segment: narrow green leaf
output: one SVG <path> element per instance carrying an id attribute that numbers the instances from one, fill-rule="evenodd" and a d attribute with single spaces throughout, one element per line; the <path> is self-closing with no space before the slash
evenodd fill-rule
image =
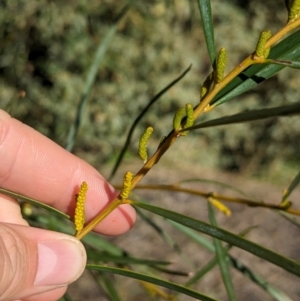
<path id="1" fill-rule="evenodd" d="M 163 261 L 153 260 L 138 258 L 133 257 L 125 255 L 119 256 L 114 256 L 106 254 L 100 253 L 98 253 L 97 260 L 99 260 L 105 263 L 112 262 L 116 264 L 122 264 L 126 265 L 133 264 L 140 264 L 145 266 L 166 265 L 170 265 L 171 263 L 172 262 Z"/>
<path id="2" fill-rule="evenodd" d="M 168 220 L 170 224 L 174 226 L 177 229 L 186 235 L 192 240 L 198 244 L 205 248 L 209 251 L 213 253 L 215 253 L 215 248 L 214 244 L 205 237 L 201 235 L 196 231 L 188 227 L 178 223 L 171 220 Z M 246 235 L 252 230 L 256 228 L 258 226 L 252 226 L 245 229 L 241 232 L 238 234 L 242 237 Z"/>
<path id="3" fill-rule="evenodd" d="M 153 228 L 166 244 L 170 246 L 173 250 L 175 252 L 185 261 L 186 265 L 190 267 L 191 269 L 193 266 L 193 264 L 189 256 L 186 255 L 182 250 L 180 245 L 178 245 L 172 237 L 150 217 L 146 216 L 143 211 L 138 208 L 135 208 L 138 214 L 149 226 Z"/>
<path id="4" fill-rule="evenodd" d="M 145 215 L 139 208 L 135 208 L 138 210 L 136 210 L 138 214 L 149 226 L 155 230 L 158 234 L 176 253 L 181 254 L 182 254 L 182 252 L 180 246 L 175 242 L 173 238 L 169 235 L 156 223 L 150 218 Z"/>
<path id="5" fill-rule="evenodd" d="M 275 60 L 269 59 L 271 60 L 267 60 L 266 63 L 274 64 L 288 67 L 298 69 L 300 68 L 300 61 L 283 60 Z"/>
<path id="6" fill-rule="evenodd" d="M 296 226 L 300 228 L 300 218 L 297 216 L 295 216 L 284 211 L 279 211 L 278 214 L 279 214 Z"/>
<path id="7" fill-rule="evenodd" d="M 218 261 L 216 257 L 213 258 L 213 259 L 208 262 L 205 266 L 196 273 L 195 274 L 190 280 L 185 283 L 186 286 L 190 286 L 195 283 L 199 280 L 215 267 L 218 263 Z"/>
<path id="8" fill-rule="evenodd" d="M 247 251 L 276 265 L 296 275 L 300 276 L 300 264 L 292 259 L 287 258 L 268 249 L 264 248 L 257 244 L 236 235 L 223 229 L 213 226 L 201 221 L 182 215 L 178 213 L 144 203 L 137 202 L 133 202 L 133 205 L 144 209 L 184 225 L 198 231 L 227 242 L 232 245 L 236 246 Z"/>
<path id="9" fill-rule="evenodd" d="M 283 202 L 289 197 L 293 190 L 297 187 L 300 182 L 300 170 L 293 180 L 289 186 L 286 192 L 283 197 L 282 202 Z"/>
<path id="10" fill-rule="evenodd" d="M 86 267 L 88 269 L 98 270 L 100 271 L 107 272 L 124 276 L 155 284 L 178 292 L 192 297 L 198 299 L 196 300 L 211 301 L 217 301 L 205 295 L 199 293 L 193 290 L 187 288 L 181 285 L 158 278 L 128 270 L 124 269 L 117 268 L 97 265 L 88 264 Z"/>
<path id="11" fill-rule="evenodd" d="M 248 278 L 258 285 L 272 296 L 275 300 L 280 301 L 292 301 L 287 295 L 270 284 L 264 279 L 258 275 L 253 272 L 246 266 L 233 257 L 229 255 L 229 261 L 232 266 L 246 277 Z"/>
<path id="12" fill-rule="evenodd" d="M 178 270 L 173 270 L 164 268 L 157 266 L 153 266 L 152 268 L 160 272 L 165 273 L 171 275 L 181 276 L 185 277 L 189 277 L 190 275 L 190 273 L 189 272 L 185 272 L 181 270 L 180 271 Z"/>
<path id="13" fill-rule="evenodd" d="M 217 94 L 211 102 L 211 104 L 218 105 L 222 104 L 243 93 L 253 88 L 260 83 L 265 80 L 269 78 L 284 68 L 284 66 L 274 65 L 259 64 L 257 65 L 253 65 L 248 68 L 237 77 L 233 80 L 223 89 Z M 268 57 L 270 59 L 274 59 L 295 60 L 300 59 L 300 30 L 298 30 L 271 48 L 271 51 Z"/>
<path id="14" fill-rule="evenodd" d="M 227 258 L 227 253 L 223 247 L 221 242 L 218 238 L 214 238 L 214 243 L 216 255 L 224 285 L 226 289 L 229 300 L 233 301 L 237 300 L 234 289 L 231 276 L 229 269 Z M 208 202 L 209 218 L 210 221 L 213 226 L 217 227 L 217 223 L 215 217 L 213 208 L 210 202 Z"/>
<path id="15" fill-rule="evenodd" d="M 96 271 L 90 270 L 88 271 L 90 275 L 94 280 L 95 284 L 98 286 L 99 290 L 100 291 L 105 293 L 108 300 L 113 301 L 121 301 L 121 299 L 116 289 L 115 290 L 113 279 L 110 279 L 108 274 L 100 271 Z"/>
<path id="16" fill-rule="evenodd" d="M 103 251 L 107 252 L 112 255 L 116 256 L 120 256 L 124 255 L 125 252 L 117 246 L 111 242 L 110 242 L 106 239 L 95 233 L 90 232 L 90 233 L 83 238 L 82 241 L 83 242 L 93 248 L 98 251 Z"/>
<path id="17" fill-rule="evenodd" d="M 270 294 L 275 300 L 280 301 L 292 301 L 287 295 L 267 282 L 267 281 L 240 262 L 235 258 L 228 254 L 230 264 L 241 273 Z M 203 246 L 208 250 L 215 253 L 215 247 L 208 239 L 204 237 L 194 230 L 182 225 L 172 221 L 169 222 L 179 230 L 195 241 L 195 242 L 201 246 Z M 191 285 L 199 280 L 207 273 L 214 268 L 217 264 L 217 259 L 215 256 L 211 261 L 195 274 L 185 285 Z M 240 235 L 246 234 L 252 228 L 248 228 L 243 231 Z M 228 247 L 227 252 L 232 247 Z"/>
<path id="18" fill-rule="evenodd" d="M 99 45 L 89 70 L 83 91 L 78 105 L 77 110 L 76 116 L 74 122 L 71 127 L 69 132 L 66 147 L 68 151 L 72 150 L 74 145 L 78 130 L 80 126 L 85 108 L 87 104 L 89 95 L 96 78 L 99 67 L 102 62 L 104 57 L 115 34 L 117 30 L 117 26 L 119 22 L 127 10 L 127 7 L 125 7 L 120 14 L 115 22 L 111 27 Z"/>
<path id="19" fill-rule="evenodd" d="M 101 273 L 101 276 L 103 280 L 104 284 L 105 287 L 109 296 L 111 301 L 121 301 L 121 299 L 117 291 L 114 286 L 114 283 L 108 278 L 106 273 Z"/>
<path id="20" fill-rule="evenodd" d="M 215 253 L 215 246 L 207 239 L 201 235 L 196 231 L 193 230 L 188 227 L 182 225 L 182 224 L 172 221 L 174 220 L 169 220 L 170 224 L 171 224 L 176 228 L 186 235 L 192 240 L 198 244 L 204 247 L 208 250 L 213 253 Z"/>
<path id="21" fill-rule="evenodd" d="M 165 93 L 178 82 L 189 72 L 192 66 L 190 65 L 180 76 L 176 78 L 170 83 L 160 91 L 151 99 L 147 105 L 133 122 L 127 135 L 126 140 L 122 149 L 113 168 L 108 180 L 111 181 L 117 171 L 118 167 L 119 167 L 126 152 L 130 144 L 132 136 L 138 124 L 144 116 L 148 111 L 151 106 Z"/>
<path id="22" fill-rule="evenodd" d="M 70 219 L 70 216 L 59 210 L 48 205 L 47 205 L 41 201 L 36 200 L 34 199 L 12 191 L 2 188 L 0 188 L 0 192 L 13 198 L 27 202 L 33 205 L 35 205 L 45 209 L 61 217 L 68 219 Z"/>
<path id="23" fill-rule="evenodd" d="M 211 64 L 214 65 L 215 63 L 216 56 L 214 38 L 214 31 L 212 15 L 210 0 L 198 0 L 198 4 L 201 16 L 202 25 L 204 32 L 207 47 L 210 58 Z"/>
<path id="24" fill-rule="evenodd" d="M 256 110 L 253 110 L 228 116 L 207 121 L 190 127 L 183 130 L 192 130 L 216 126 L 232 124 L 241 123 L 252 121 L 260 120 L 268 118 L 285 116 L 296 115 L 300 114 L 300 103 L 295 103 L 287 105 L 272 108 Z"/>

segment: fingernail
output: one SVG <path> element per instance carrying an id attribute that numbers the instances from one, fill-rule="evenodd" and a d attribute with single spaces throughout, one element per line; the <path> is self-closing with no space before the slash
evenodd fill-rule
<path id="1" fill-rule="evenodd" d="M 58 240 L 48 240 L 39 242 L 38 247 L 38 268 L 35 280 L 35 285 L 42 286 L 65 285 L 74 281 L 81 275 L 85 267 L 86 261 L 86 255 L 84 247 L 79 241 L 70 239 L 60 239 Z"/>

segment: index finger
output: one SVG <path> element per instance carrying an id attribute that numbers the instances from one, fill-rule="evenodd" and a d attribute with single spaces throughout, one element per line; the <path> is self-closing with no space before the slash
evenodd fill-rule
<path id="1" fill-rule="evenodd" d="M 87 181 L 89 188 L 87 194 L 87 199 L 85 207 L 86 220 L 89 221 L 105 208 L 117 195 L 117 191 L 109 185 L 106 181 L 94 168 L 84 161 L 65 150 L 43 135 L 26 125 L 11 117 L 5 112 L 0 109 L 0 186 L 7 189 L 30 197 L 39 200 L 68 214 L 73 216 L 75 203 L 74 196 L 82 182 Z M 136 216 L 133 208 L 129 205 L 121 205 L 116 209 L 94 229 L 102 234 L 111 235 L 116 235 L 125 232 L 131 228 L 135 221 Z"/>

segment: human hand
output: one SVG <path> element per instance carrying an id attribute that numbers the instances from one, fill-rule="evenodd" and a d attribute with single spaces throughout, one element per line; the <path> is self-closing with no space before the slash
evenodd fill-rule
<path id="1" fill-rule="evenodd" d="M 71 215 L 74 213 L 74 195 L 79 185 L 85 180 L 89 186 L 85 211 L 87 222 L 96 215 L 118 194 L 94 168 L 82 160 L 69 153 L 53 142 L 31 128 L 12 118 L 0 109 L 0 186 L 9 190 L 32 197 Z M 0 195 L 0 301 L 20 300 L 25 301 L 53 301 L 58 299 L 65 293 L 68 284 L 76 280 L 81 274 L 85 268 L 86 256 L 85 250 L 81 242 L 71 236 L 46 230 L 29 227 L 26 221 L 22 218 L 19 205 L 17 201 L 5 195 Z M 134 209 L 128 205 L 121 205 L 93 230 L 108 235 L 117 235 L 128 231 L 134 224 L 136 215 Z"/>

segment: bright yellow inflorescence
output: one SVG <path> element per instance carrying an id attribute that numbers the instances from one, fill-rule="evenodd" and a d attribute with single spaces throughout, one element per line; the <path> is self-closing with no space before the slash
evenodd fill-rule
<path id="1" fill-rule="evenodd" d="M 222 47 L 219 52 L 218 55 L 217 59 L 216 72 L 216 82 L 219 83 L 221 82 L 224 76 L 225 68 L 227 63 L 228 57 L 227 58 L 227 53 L 226 49 Z"/>
<path id="2" fill-rule="evenodd" d="M 300 0 L 294 0 L 290 8 L 289 13 L 288 21 L 291 22 L 300 17 Z"/>
<path id="3" fill-rule="evenodd" d="M 128 199 L 130 192 L 131 188 L 131 184 L 133 176 L 133 174 L 129 171 L 125 173 L 123 181 L 123 187 L 121 192 L 120 195 L 122 199 Z"/>
<path id="4" fill-rule="evenodd" d="M 193 108 L 191 104 L 186 104 L 186 106 L 185 107 L 178 110 L 175 115 L 173 119 L 173 127 L 175 131 L 179 131 L 185 128 L 187 128 L 193 125 L 194 121 L 194 112 Z M 187 131 L 181 133 L 182 136 L 186 135 L 188 133 Z M 182 121 L 185 116 L 186 118 L 186 120 L 184 121 L 184 125 Z"/>
<path id="5" fill-rule="evenodd" d="M 183 128 L 187 128 L 192 126 L 194 122 L 194 113 L 193 106 L 190 104 L 186 104 L 185 111 L 186 109 L 186 120 L 183 126 Z M 188 134 L 188 131 L 184 131 L 186 132 L 182 132 L 181 135 L 184 136 Z"/>
<path id="6" fill-rule="evenodd" d="M 260 37 L 257 44 L 255 54 L 260 58 L 267 58 L 269 54 L 270 50 L 270 48 L 265 49 L 266 42 L 268 41 L 268 40 L 272 35 L 270 30 L 266 30 L 261 32 Z"/>
<path id="7" fill-rule="evenodd" d="M 230 216 L 231 214 L 231 213 L 230 209 L 218 200 L 212 197 L 209 197 L 208 200 L 212 205 L 222 212 L 227 216 Z"/>
<path id="8" fill-rule="evenodd" d="M 76 201 L 75 215 L 74 220 L 75 228 L 77 232 L 82 230 L 84 226 L 85 220 L 84 204 L 86 200 L 86 195 L 88 188 L 88 184 L 85 182 L 83 182 L 80 187 L 78 194 L 77 193 L 75 197 Z"/>
<path id="9" fill-rule="evenodd" d="M 173 127 L 175 131 L 177 131 L 181 130 L 181 124 L 182 120 L 186 115 L 186 109 L 185 107 L 180 109 L 175 113 L 175 115 L 173 119 Z"/>
<path id="10" fill-rule="evenodd" d="M 148 127 L 143 134 L 140 139 L 139 144 L 138 150 L 140 158 L 142 159 L 144 163 L 146 163 L 148 159 L 147 146 L 148 141 L 153 132 L 153 127 Z"/>

